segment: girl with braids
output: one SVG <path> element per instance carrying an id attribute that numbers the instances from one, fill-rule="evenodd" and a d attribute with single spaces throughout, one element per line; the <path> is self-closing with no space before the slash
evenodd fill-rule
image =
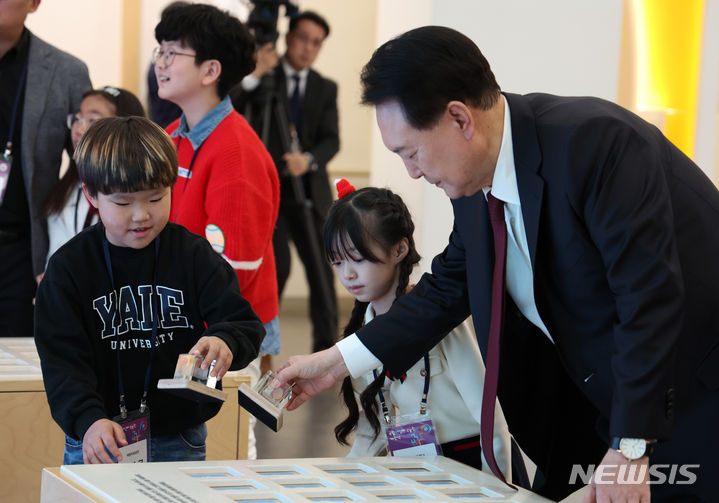
<path id="1" fill-rule="evenodd" d="M 477 468 L 483 466 L 479 439 L 482 390 L 484 367 L 475 337 L 466 322 L 456 328 L 412 367 L 403 381 L 386 379 L 384 369 L 378 369 L 358 379 L 345 378 L 342 387 L 343 398 L 349 412 L 348 417 L 334 429 L 338 442 L 348 445 L 348 438 L 353 431 L 355 439 L 349 456 L 374 456 L 387 454 L 389 450 L 384 428 L 386 420 L 393 410 L 402 416 L 418 412 L 423 404 L 430 411 L 437 439 L 444 455 Z M 408 291 L 411 272 L 420 259 L 413 238 L 414 224 L 407 208 L 400 197 L 388 189 L 369 187 L 355 191 L 345 179 L 337 182 L 339 199 L 331 207 L 325 226 L 324 239 L 327 257 L 333 265 L 342 284 L 356 299 L 350 320 L 344 330 L 345 338 L 374 318 L 387 312 L 394 301 Z M 498 466 L 510 478 L 510 437 L 505 419 L 497 403 L 494 431 L 494 448 Z M 426 403 L 421 398 L 429 384 Z M 358 408 L 357 392 L 363 412 Z"/>

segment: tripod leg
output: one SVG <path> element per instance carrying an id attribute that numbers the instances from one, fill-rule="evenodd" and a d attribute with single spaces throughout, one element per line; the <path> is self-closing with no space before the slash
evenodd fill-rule
<path id="1" fill-rule="evenodd" d="M 325 272 L 324 255 L 321 250 L 317 239 L 308 239 L 309 251 L 314 270 L 318 276 L 317 282 L 320 286 L 320 294 L 325 306 L 332 306 L 336 304 L 336 299 L 333 299 L 332 277 Z M 313 202 L 307 197 L 301 177 L 286 174 L 282 176 L 289 176 L 295 200 L 301 208 L 304 232 L 307 237 L 315 236 L 317 232 L 313 219 Z M 274 112 L 283 147 L 285 152 L 291 152 L 292 148 L 287 117 L 281 102 L 275 98 Z M 334 338 L 338 334 L 332 334 Z"/>
<path id="2" fill-rule="evenodd" d="M 315 249 L 324 250 L 322 234 L 322 219 L 313 210 L 312 215 L 312 234 L 305 232 L 303 223 L 304 217 L 298 213 L 293 216 L 291 228 L 293 241 L 298 254 L 304 265 L 306 280 L 310 290 L 309 311 L 313 329 L 313 351 L 324 349 L 332 346 L 337 338 L 337 302 L 333 284 L 325 284 L 324 278 L 333 278 L 332 268 L 327 260 L 315 260 Z M 324 252 L 320 251 L 321 258 L 325 258 Z"/>

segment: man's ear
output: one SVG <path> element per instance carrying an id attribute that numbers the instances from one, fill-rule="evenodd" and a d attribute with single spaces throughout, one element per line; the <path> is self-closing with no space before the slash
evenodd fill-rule
<path id="1" fill-rule="evenodd" d="M 98 208 L 98 204 L 97 197 L 95 197 L 91 196 L 85 184 L 83 182 L 82 187 L 82 189 L 85 196 L 88 201 L 93 207 L 97 209 Z"/>
<path id="2" fill-rule="evenodd" d="M 213 59 L 202 62 L 203 73 L 202 84 L 205 85 L 212 85 L 218 81 L 222 70 L 220 60 Z"/>
<path id="3" fill-rule="evenodd" d="M 466 139 L 468 140 L 472 137 L 474 128 L 475 127 L 474 118 L 470 110 L 464 102 L 454 100 L 447 103 L 446 110 L 448 116 L 455 126 L 459 128 Z"/>

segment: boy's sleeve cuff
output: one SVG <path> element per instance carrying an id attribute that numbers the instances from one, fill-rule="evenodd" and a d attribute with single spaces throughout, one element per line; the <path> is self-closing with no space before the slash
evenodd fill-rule
<path id="1" fill-rule="evenodd" d="M 76 435 L 78 440 L 82 441 L 85 434 L 92 424 L 100 419 L 104 419 L 108 418 L 102 409 L 87 409 L 78 416 L 74 425 L 74 435 Z"/>
<path id="2" fill-rule="evenodd" d="M 376 358 L 373 353 L 366 348 L 359 339 L 355 333 L 335 343 L 340 352 L 350 374 L 353 378 L 357 378 L 382 365 L 381 361 Z"/>

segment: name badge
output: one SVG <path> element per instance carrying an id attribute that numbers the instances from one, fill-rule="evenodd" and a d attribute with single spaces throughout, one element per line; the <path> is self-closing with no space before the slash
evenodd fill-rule
<path id="1" fill-rule="evenodd" d="M 0 206 L 2 204 L 7 186 L 11 169 L 12 163 L 12 155 L 8 153 L 3 153 L 0 157 Z"/>
<path id="2" fill-rule="evenodd" d="M 118 448 L 123 455 L 122 463 L 145 463 L 149 462 L 150 423 L 149 409 L 145 408 L 145 412 L 140 412 L 139 409 L 128 413 L 127 418 L 122 419 L 119 415 L 112 419 L 121 425 L 125 434 L 128 445 Z"/>
<path id="3" fill-rule="evenodd" d="M 431 418 L 428 413 L 392 417 L 392 425 L 385 426 L 385 431 L 388 442 L 388 447 L 392 456 L 434 456 L 442 454 L 441 448 L 436 436 L 436 431 Z"/>
<path id="4" fill-rule="evenodd" d="M 181 177 L 185 178 L 190 179 L 192 175 L 191 171 L 186 168 L 180 167 L 178 169 L 178 176 Z"/>

